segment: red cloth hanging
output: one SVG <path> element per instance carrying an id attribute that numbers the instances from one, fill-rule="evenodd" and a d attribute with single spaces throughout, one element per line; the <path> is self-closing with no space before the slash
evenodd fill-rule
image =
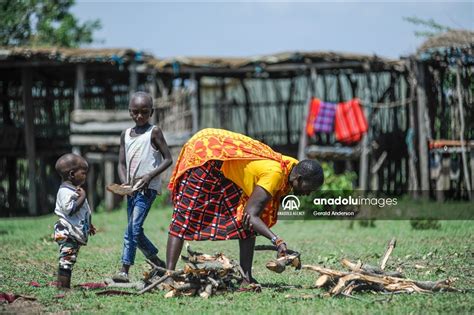
<path id="1" fill-rule="evenodd" d="M 309 137 L 311 137 L 315 135 L 314 124 L 315 121 L 319 112 L 320 102 L 320 100 L 316 98 L 311 98 L 310 103 L 310 108 L 309 113 L 306 124 L 306 132 Z"/>
<path id="2" fill-rule="evenodd" d="M 346 143 L 352 143 L 357 142 L 361 139 L 363 134 L 368 131 L 368 126 L 366 118 L 362 109 L 361 108 L 359 99 L 354 99 L 346 102 L 339 103 L 336 109 L 335 120 L 335 132 L 336 140 Z"/>

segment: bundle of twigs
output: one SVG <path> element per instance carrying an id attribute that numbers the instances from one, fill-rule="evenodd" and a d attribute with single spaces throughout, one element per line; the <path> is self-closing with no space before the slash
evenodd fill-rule
<path id="1" fill-rule="evenodd" d="M 149 262 L 153 268 L 145 280 L 147 284 L 139 293 L 140 294 L 147 292 L 160 285 L 161 289 L 167 291 L 164 297 L 187 296 L 193 296 L 198 295 L 204 298 L 209 298 L 210 296 L 234 290 L 238 282 L 244 280 L 244 274 L 238 262 L 231 260 L 221 253 L 210 255 L 193 251 L 187 243 L 186 248 L 188 255 L 181 257 L 185 264 L 184 268 L 180 270 L 172 271 L 156 266 Z"/>
<path id="2" fill-rule="evenodd" d="M 345 259 L 341 259 L 341 264 L 350 271 L 340 271 L 314 265 L 303 265 L 302 268 L 308 270 L 315 271 L 320 274 L 315 283 L 315 287 L 327 289 L 330 296 L 336 296 L 341 295 L 350 296 L 352 292 L 361 291 L 370 291 L 388 293 L 436 292 L 437 291 L 459 291 L 451 286 L 455 280 L 449 279 L 438 281 L 419 281 L 405 278 L 401 272 L 395 271 L 385 271 L 385 267 L 389 257 L 396 244 L 395 239 L 391 239 L 379 266 L 373 266 L 359 262 L 355 263 Z"/>

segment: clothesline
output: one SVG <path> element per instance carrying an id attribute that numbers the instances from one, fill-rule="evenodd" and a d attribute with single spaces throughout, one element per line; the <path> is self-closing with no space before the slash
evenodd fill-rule
<path id="1" fill-rule="evenodd" d="M 403 102 L 398 102 L 380 103 L 370 103 L 370 102 L 367 104 L 362 102 L 360 105 L 364 107 L 375 108 L 391 108 L 405 106 L 412 102 L 413 99 L 411 97 Z"/>

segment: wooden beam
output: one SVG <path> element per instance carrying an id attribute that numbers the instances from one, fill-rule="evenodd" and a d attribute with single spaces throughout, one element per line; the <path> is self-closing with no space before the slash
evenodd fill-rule
<path id="1" fill-rule="evenodd" d="M 23 68 L 22 73 L 23 104 L 25 111 L 24 115 L 25 133 L 25 142 L 28 164 L 28 180 L 29 184 L 28 191 L 28 210 L 30 215 L 34 215 L 38 214 L 37 203 L 36 171 L 36 154 L 35 141 L 34 118 L 34 106 L 32 96 L 32 72 L 31 68 Z"/>
<path id="2" fill-rule="evenodd" d="M 114 146 L 118 147 L 120 144 L 120 132 L 116 135 L 108 135 L 86 134 L 74 134 L 70 135 L 70 144 L 73 146 Z M 163 132 L 165 140 L 170 147 L 175 146 L 182 146 L 192 135 L 192 133 L 188 131 L 184 131 L 182 132 Z"/>
<path id="3" fill-rule="evenodd" d="M 333 146 L 329 146 L 311 145 L 306 148 L 306 155 L 310 158 L 314 158 L 334 160 L 339 161 L 352 160 L 356 160 L 360 158 L 361 150 L 360 146 L 349 147 L 347 146 L 341 147 Z"/>
<path id="4" fill-rule="evenodd" d="M 326 61 L 324 62 L 318 62 L 303 64 L 294 64 L 296 63 L 282 64 L 266 65 L 263 70 L 268 73 L 289 72 L 305 72 L 312 68 L 319 70 L 345 69 L 364 73 L 367 71 L 364 67 L 365 61 L 350 61 L 336 62 Z M 255 66 L 250 65 L 234 69 L 212 68 L 200 68 L 181 66 L 180 73 L 183 75 L 193 72 L 199 75 L 208 76 L 219 76 L 221 75 L 229 77 L 250 73 L 255 73 Z M 397 66 L 381 63 L 372 63 L 372 70 L 375 72 L 389 71 L 404 72 L 404 70 Z M 173 69 L 169 68 L 165 68 L 163 69 L 159 69 L 160 72 L 170 74 L 174 74 Z"/>
<path id="5" fill-rule="evenodd" d="M 425 78 L 425 67 L 420 61 L 414 66 L 416 67 L 417 83 L 417 99 L 418 103 L 417 109 L 418 131 L 418 139 L 419 165 L 420 171 L 421 189 L 422 197 L 426 200 L 429 196 L 430 187 L 429 185 L 428 152 L 426 122 L 425 124 L 426 105 L 427 101 L 425 87 L 426 89 Z"/>
<path id="6" fill-rule="evenodd" d="M 80 124 L 88 122 L 99 122 L 103 123 L 123 121 L 131 121 L 130 116 L 128 110 L 74 110 L 71 114 L 71 120 L 72 122 Z"/>
<path id="7" fill-rule="evenodd" d="M 76 78 L 74 96 L 74 109 L 77 110 L 82 108 L 82 101 L 85 89 L 85 65 L 83 64 L 78 64 L 76 67 Z"/>

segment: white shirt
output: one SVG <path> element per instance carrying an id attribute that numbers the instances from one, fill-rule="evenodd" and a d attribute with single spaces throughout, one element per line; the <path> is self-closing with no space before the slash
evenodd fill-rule
<path id="1" fill-rule="evenodd" d="M 137 182 L 135 179 L 151 172 L 162 162 L 162 156 L 161 152 L 155 149 L 152 144 L 152 133 L 155 126 L 151 125 L 145 133 L 133 137 L 130 135 L 131 128 L 127 129 L 125 133 L 125 151 L 127 175 L 127 182 L 133 185 Z M 156 175 L 148 184 L 148 188 L 156 190 L 159 193 L 161 193 L 161 180 L 160 175 Z"/>
<path id="2" fill-rule="evenodd" d="M 66 183 L 62 183 L 58 191 L 56 201 L 55 212 L 59 217 L 59 222 L 67 228 L 69 232 L 69 236 L 74 239 L 79 243 L 83 245 L 87 244 L 90 229 L 91 219 L 91 211 L 87 199 L 84 202 L 80 209 L 77 208 L 77 200 L 79 196 L 76 192 L 76 187 L 70 185 Z"/>

